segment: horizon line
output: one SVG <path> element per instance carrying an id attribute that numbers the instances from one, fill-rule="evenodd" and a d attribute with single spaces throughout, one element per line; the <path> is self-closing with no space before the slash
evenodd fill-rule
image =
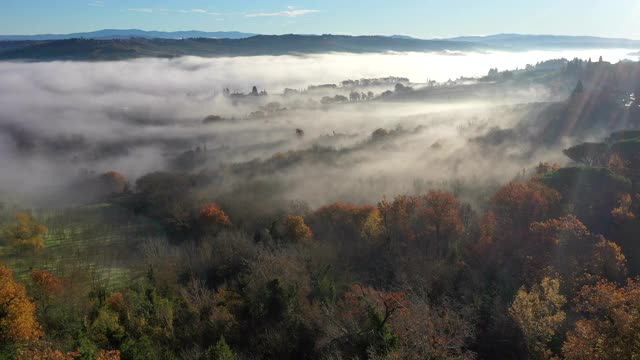
<path id="1" fill-rule="evenodd" d="M 578 35 L 554 34 L 550 33 L 528 33 L 506 32 L 487 34 L 470 34 L 446 36 L 423 37 L 397 32 L 390 34 L 342 33 L 267 33 L 259 33 L 236 30 L 199 30 L 195 29 L 187 30 L 148 30 L 140 28 L 104 28 L 95 30 L 68 32 L 66 33 L 57 33 L 53 32 L 25 34 L 23 33 L 1 33 L 0 37 L 9 37 L 14 36 L 18 37 L 39 36 L 66 36 L 70 35 L 94 33 L 102 31 L 130 31 L 157 32 L 170 34 L 184 32 L 219 33 L 237 33 L 248 34 L 254 36 L 280 36 L 289 35 L 312 36 L 326 36 L 326 35 L 359 37 L 362 36 L 376 36 L 385 37 L 404 36 L 419 40 L 443 40 L 470 37 L 488 37 L 504 35 L 519 36 L 546 36 L 569 37 L 575 38 L 586 37 L 605 39 L 625 40 L 640 41 L 640 39 L 616 37 L 610 37 L 598 35 L 588 35 L 584 34 Z"/>

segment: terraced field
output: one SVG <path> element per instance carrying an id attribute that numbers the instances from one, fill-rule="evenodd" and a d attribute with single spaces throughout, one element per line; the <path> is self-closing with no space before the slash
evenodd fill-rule
<path id="1" fill-rule="evenodd" d="M 63 278 L 72 279 L 77 282 L 92 282 L 99 281 L 109 287 L 118 287 L 125 284 L 130 280 L 144 274 L 143 262 L 133 261 L 140 258 L 139 245 L 148 238 L 164 237 L 161 227 L 144 217 L 138 216 L 126 209 L 108 204 L 95 205 L 55 211 L 35 211 L 33 214 L 39 222 L 47 226 L 49 231 L 45 237 L 45 248 L 36 255 L 22 256 L 12 253 L 8 247 L 0 247 L 0 261 L 11 267 L 16 277 L 26 279 L 32 269 L 48 270 Z"/>

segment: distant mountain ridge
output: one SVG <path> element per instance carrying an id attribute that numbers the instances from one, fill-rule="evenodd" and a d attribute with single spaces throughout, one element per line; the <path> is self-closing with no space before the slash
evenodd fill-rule
<path id="1" fill-rule="evenodd" d="M 230 31 L 207 32 L 193 30 L 189 31 L 177 31 L 173 32 L 157 31 L 148 31 L 137 29 L 104 29 L 99 31 L 62 34 L 15 35 L 0 35 L 0 41 L 32 41 L 55 40 L 64 40 L 78 38 L 105 40 L 137 38 L 146 38 L 150 39 L 154 38 L 171 39 L 202 38 L 218 38 L 239 39 L 251 37 L 258 34 Z"/>
<path id="2" fill-rule="evenodd" d="M 512 49 L 519 50 L 523 49 L 580 48 L 637 48 L 640 44 L 640 40 L 636 40 L 620 38 L 610 38 L 590 36 L 540 35 L 509 34 L 497 34 L 485 36 L 467 36 L 448 38 L 442 39 L 448 41 L 453 41 L 477 43 L 481 43 L 496 48 Z"/>
<path id="3" fill-rule="evenodd" d="M 268 55 L 305 54 L 336 52 L 364 53 L 393 51 L 398 52 L 457 51 L 468 51 L 477 49 L 476 45 L 472 43 L 437 40 L 399 39 L 384 36 L 302 35 L 260 35 L 241 39 L 220 39 L 192 38 L 179 40 L 173 39 L 152 39 L 138 38 L 107 40 L 85 39 L 52 40 L 38 41 L 8 41 L 0 42 L 0 60 L 115 60 L 145 57 L 158 57 L 169 58 L 183 56 L 201 56 L 206 57 Z"/>
<path id="4" fill-rule="evenodd" d="M 487 36 L 473 36 L 425 40 L 402 35 L 384 36 L 308 35 L 258 35 L 234 32 L 217 32 L 211 33 L 192 31 L 167 33 L 136 30 L 102 30 L 98 32 L 63 35 L 59 36 L 74 36 L 70 39 L 22 40 L 3 40 L 0 35 L 0 60 L 24 60 L 37 61 L 60 60 L 87 60 L 92 61 L 128 59 L 146 57 L 156 57 L 169 58 L 183 56 L 199 56 L 206 57 L 305 54 L 336 52 L 359 53 L 386 52 L 408 52 L 515 51 L 550 49 L 598 49 L 613 48 L 636 49 L 640 48 L 640 41 L 636 40 L 577 36 L 502 34 Z M 79 34 L 93 34 L 94 37 L 84 37 Z M 171 36 L 176 38 L 162 37 Z"/>

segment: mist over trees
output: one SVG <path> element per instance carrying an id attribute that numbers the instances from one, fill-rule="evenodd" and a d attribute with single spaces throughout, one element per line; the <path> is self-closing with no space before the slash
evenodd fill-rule
<path id="1" fill-rule="evenodd" d="M 252 71 L 267 59 L 229 59 L 246 72 L 241 78 L 220 79 L 207 60 L 184 58 L 162 62 L 152 59 L 110 63 L 0 63 L 0 137 L 0 359 L 479 359 L 624 359 L 638 356 L 640 246 L 636 241 L 640 226 L 640 105 L 638 99 L 640 63 L 553 59 L 512 70 L 492 67 L 480 76 L 448 80 L 410 79 L 400 74 L 325 79 L 307 69 L 309 81 L 300 85 L 299 59 L 281 58 L 292 69 L 271 78 Z M 91 76 L 73 76 L 80 69 Z"/>

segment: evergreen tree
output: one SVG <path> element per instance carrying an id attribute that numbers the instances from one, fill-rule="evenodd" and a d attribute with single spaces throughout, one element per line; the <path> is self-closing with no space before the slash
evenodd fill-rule
<path id="1" fill-rule="evenodd" d="M 237 356 L 236 355 L 228 344 L 223 336 L 221 336 L 217 343 L 213 346 L 208 349 L 207 356 L 207 360 L 236 360 Z"/>

